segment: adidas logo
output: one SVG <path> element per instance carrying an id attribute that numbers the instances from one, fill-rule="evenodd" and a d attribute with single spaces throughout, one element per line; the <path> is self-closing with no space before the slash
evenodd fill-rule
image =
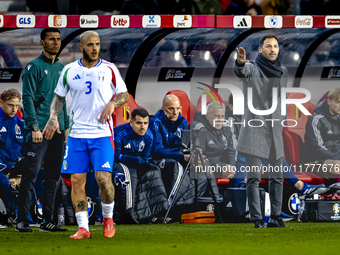
<path id="1" fill-rule="evenodd" d="M 232 204 L 230 200 L 226 207 L 230 208 L 234 206 Z"/>
<path id="2" fill-rule="evenodd" d="M 27 68 L 29 71 L 30 69 L 32 66 L 33 65 L 28 65 Z"/>
<path id="3" fill-rule="evenodd" d="M 131 149 L 131 147 L 130 143 L 126 145 L 125 144 L 124 148 L 129 149 Z"/>
<path id="4" fill-rule="evenodd" d="M 332 134 L 334 133 L 330 130 L 326 133 L 328 134 Z"/>
<path id="5" fill-rule="evenodd" d="M 72 79 L 75 80 L 81 79 L 82 78 L 78 75 L 80 74 L 78 74 Z"/>
<path id="6" fill-rule="evenodd" d="M 104 168 L 111 168 L 109 162 L 107 162 L 101 166 Z"/>
<path id="7" fill-rule="evenodd" d="M 0 131 L 1 132 L 7 132 L 6 128 L 4 127 L 2 127 Z"/>
<path id="8" fill-rule="evenodd" d="M 48 70 L 44 70 L 47 76 L 48 73 Z"/>
<path id="9" fill-rule="evenodd" d="M 213 144 L 215 143 L 211 140 L 207 143 L 209 144 Z"/>
<path id="10" fill-rule="evenodd" d="M 248 27 L 248 25 L 245 18 L 243 18 L 239 24 L 238 23 L 237 27 Z"/>

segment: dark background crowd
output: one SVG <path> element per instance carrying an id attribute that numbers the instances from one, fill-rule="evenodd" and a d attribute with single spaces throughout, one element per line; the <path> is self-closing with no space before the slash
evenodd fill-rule
<path id="1" fill-rule="evenodd" d="M 120 0 L 112 1 L 98 0 L 95 5 L 89 4 L 84 4 L 84 1 L 76 0 L 19 0 L 7 1 L 0 0 L 0 12 L 30 12 L 35 14 L 42 13 L 67 14 L 204 14 L 227 15 L 316 15 L 335 15 L 340 14 L 340 1 L 336 0 Z"/>

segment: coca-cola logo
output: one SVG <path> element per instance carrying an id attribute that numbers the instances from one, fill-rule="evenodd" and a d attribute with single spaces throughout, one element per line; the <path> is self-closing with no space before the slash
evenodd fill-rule
<path id="1" fill-rule="evenodd" d="M 340 25 L 340 19 L 328 19 L 327 21 L 327 25 Z"/>
<path id="2" fill-rule="evenodd" d="M 307 18 L 301 19 L 299 17 L 296 21 L 296 26 L 310 26 L 312 21 L 312 20 L 311 18 Z"/>
<path id="3" fill-rule="evenodd" d="M 126 19 L 122 18 L 113 18 L 112 24 L 114 25 L 112 26 L 126 26 L 126 25 L 128 21 Z"/>
<path id="4" fill-rule="evenodd" d="M 312 28 L 313 26 L 313 17 L 311 16 L 295 16 L 295 27 L 298 28 Z"/>

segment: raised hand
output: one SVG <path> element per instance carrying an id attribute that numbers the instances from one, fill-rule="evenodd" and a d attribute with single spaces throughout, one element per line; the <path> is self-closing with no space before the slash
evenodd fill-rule
<path id="1" fill-rule="evenodd" d="M 246 52 L 243 47 L 239 47 L 241 48 L 236 48 L 237 54 L 237 62 L 240 64 L 245 64 L 243 63 L 248 62 L 250 61 L 246 60 Z"/>

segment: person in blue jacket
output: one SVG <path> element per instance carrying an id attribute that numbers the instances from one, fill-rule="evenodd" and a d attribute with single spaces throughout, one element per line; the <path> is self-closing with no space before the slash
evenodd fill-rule
<path id="1" fill-rule="evenodd" d="M 130 123 L 123 124 L 116 127 L 114 131 L 115 139 L 115 163 L 113 167 L 113 180 L 116 190 L 115 223 L 139 223 L 140 220 L 147 220 L 154 216 L 163 212 L 167 206 L 167 198 L 160 170 L 156 165 L 152 164 L 151 159 L 151 151 L 154 139 L 152 131 L 148 128 L 149 122 L 149 114 L 144 108 L 137 108 L 132 111 Z M 143 206 L 135 206 L 136 203 L 141 203 Z M 138 190 L 138 202 L 137 199 L 137 188 Z"/>
<path id="2" fill-rule="evenodd" d="M 150 128 L 154 135 L 154 142 L 152 150 L 153 158 L 162 170 L 162 177 L 168 196 L 171 197 L 179 183 L 184 171 L 183 169 L 189 160 L 190 156 L 189 154 L 184 154 L 183 151 L 184 147 L 182 146 L 183 136 L 184 133 L 189 130 L 187 120 L 180 114 L 182 109 L 179 98 L 173 94 L 169 94 L 164 97 L 161 109 L 150 119 Z"/>
<path id="3" fill-rule="evenodd" d="M 11 193 L 11 189 L 8 177 L 9 177 L 10 172 L 22 158 L 24 121 L 17 117 L 16 115 L 21 99 L 21 94 L 16 89 L 10 88 L 4 91 L 1 96 L 0 121 L 0 196 L 6 207 L 8 217 L 14 217 L 14 212 L 16 209 Z"/>

